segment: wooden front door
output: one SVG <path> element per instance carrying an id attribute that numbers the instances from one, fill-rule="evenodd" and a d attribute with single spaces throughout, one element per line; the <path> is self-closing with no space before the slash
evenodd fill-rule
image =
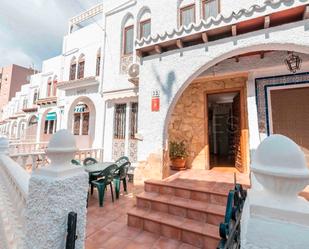
<path id="1" fill-rule="evenodd" d="M 233 98 L 232 113 L 233 130 L 234 136 L 234 152 L 235 162 L 235 166 L 238 170 L 242 172 L 243 170 L 242 148 L 241 143 L 241 135 L 242 131 L 241 122 L 242 117 L 241 112 L 240 99 L 240 95 L 239 93 Z"/>

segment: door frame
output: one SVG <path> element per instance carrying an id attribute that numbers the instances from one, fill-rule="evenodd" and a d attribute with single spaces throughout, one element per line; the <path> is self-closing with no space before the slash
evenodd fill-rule
<path id="1" fill-rule="evenodd" d="M 239 170 L 242 174 L 248 172 L 249 164 L 249 140 L 248 117 L 247 109 L 246 92 L 246 87 L 245 85 L 241 87 L 234 87 L 221 89 L 211 90 L 207 90 L 204 92 L 205 100 L 205 147 L 207 147 L 206 152 L 205 150 L 206 156 L 207 168 L 210 169 L 210 157 L 209 136 L 208 131 L 209 127 L 208 118 L 208 95 L 215 94 L 235 92 L 240 92 L 240 110 L 241 122 L 240 120 L 241 126 L 241 147 L 242 169 Z"/>

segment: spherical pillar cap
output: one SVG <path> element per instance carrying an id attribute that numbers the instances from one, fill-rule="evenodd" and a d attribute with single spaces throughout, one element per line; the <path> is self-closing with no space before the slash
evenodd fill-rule
<path id="1" fill-rule="evenodd" d="M 251 170 L 255 173 L 292 178 L 309 178 L 309 170 L 308 170 L 304 153 L 296 143 L 290 139 L 282 135 L 272 135 L 265 139 L 260 145 L 254 155 L 251 167 Z"/>
<path id="2" fill-rule="evenodd" d="M 74 152 L 77 150 L 76 146 L 75 137 L 67 130 L 63 130 L 59 130 L 59 131 L 53 135 L 48 145 L 47 152 Z"/>

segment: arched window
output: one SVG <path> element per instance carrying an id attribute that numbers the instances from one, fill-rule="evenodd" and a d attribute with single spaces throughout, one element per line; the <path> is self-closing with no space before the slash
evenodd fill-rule
<path id="1" fill-rule="evenodd" d="M 32 116 L 30 120 L 29 119 L 28 127 L 30 127 L 38 124 L 38 120 L 37 116 L 33 115 L 35 116 Z"/>
<path id="2" fill-rule="evenodd" d="M 47 97 L 50 97 L 52 92 L 52 82 L 51 78 L 48 78 L 47 83 Z"/>
<path id="3" fill-rule="evenodd" d="M 36 88 L 34 91 L 33 100 L 33 104 L 36 104 L 36 102 L 38 98 L 38 92 Z"/>
<path id="4" fill-rule="evenodd" d="M 70 73 L 69 80 L 75 80 L 76 76 L 76 70 L 77 66 L 76 63 L 76 59 L 77 58 L 73 57 L 70 64 Z"/>
<path id="5" fill-rule="evenodd" d="M 84 78 L 84 74 L 85 60 L 85 56 L 82 54 L 81 54 L 78 61 L 78 69 L 77 78 L 80 79 Z"/>
<path id="6" fill-rule="evenodd" d="M 76 135 L 88 135 L 89 133 L 89 122 L 90 114 L 89 109 L 87 105 L 81 102 L 77 104 L 74 110 L 73 125 L 73 134 Z"/>
<path id="7" fill-rule="evenodd" d="M 195 6 L 194 1 L 187 0 L 183 0 L 179 6 L 179 25 L 182 26 L 187 26 L 190 24 L 195 22 Z"/>
<path id="8" fill-rule="evenodd" d="M 123 54 L 125 55 L 129 55 L 133 53 L 134 45 L 133 46 L 134 40 L 134 23 L 133 16 L 129 15 L 125 20 L 123 27 Z"/>
<path id="9" fill-rule="evenodd" d="M 144 38 L 148 38 L 151 34 L 151 13 L 149 9 L 143 9 L 141 13 L 139 15 L 139 19 L 138 17 L 139 22 L 138 27 L 138 38 L 140 39 Z"/>
<path id="10" fill-rule="evenodd" d="M 55 74 L 53 81 L 53 88 L 52 95 L 55 96 L 56 96 L 57 92 L 57 77 Z"/>
<path id="11" fill-rule="evenodd" d="M 216 17 L 219 13 L 219 0 L 203 0 L 202 3 L 203 18 L 206 20 L 207 18 L 212 17 Z"/>
<path id="12" fill-rule="evenodd" d="M 96 76 L 99 76 L 100 72 L 101 60 L 101 48 L 99 48 L 97 52 L 96 61 Z"/>

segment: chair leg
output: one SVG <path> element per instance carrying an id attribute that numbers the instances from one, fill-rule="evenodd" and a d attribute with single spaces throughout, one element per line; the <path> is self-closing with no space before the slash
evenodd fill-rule
<path id="1" fill-rule="evenodd" d="M 120 187 L 120 183 L 121 183 L 120 179 L 116 178 L 115 180 L 114 178 L 115 185 L 116 199 L 119 199 Z"/>
<path id="2" fill-rule="evenodd" d="M 112 200 L 114 203 L 114 199 L 113 188 L 112 183 L 110 183 L 111 194 L 112 196 Z"/>
<path id="3" fill-rule="evenodd" d="M 101 208 L 103 205 L 104 198 L 105 192 L 105 185 L 98 185 L 97 188 L 98 190 L 99 204 Z"/>
<path id="4" fill-rule="evenodd" d="M 94 188 L 93 184 L 89 184 L 91 185 L 91 195 L 93 195 L 94 189 Z"/>
<path id="5" fill-rule="evenodd" d="M 125 192 L 127 193 L 127 185 L 126 176 L 123 180 L 123 187 Z"/>

